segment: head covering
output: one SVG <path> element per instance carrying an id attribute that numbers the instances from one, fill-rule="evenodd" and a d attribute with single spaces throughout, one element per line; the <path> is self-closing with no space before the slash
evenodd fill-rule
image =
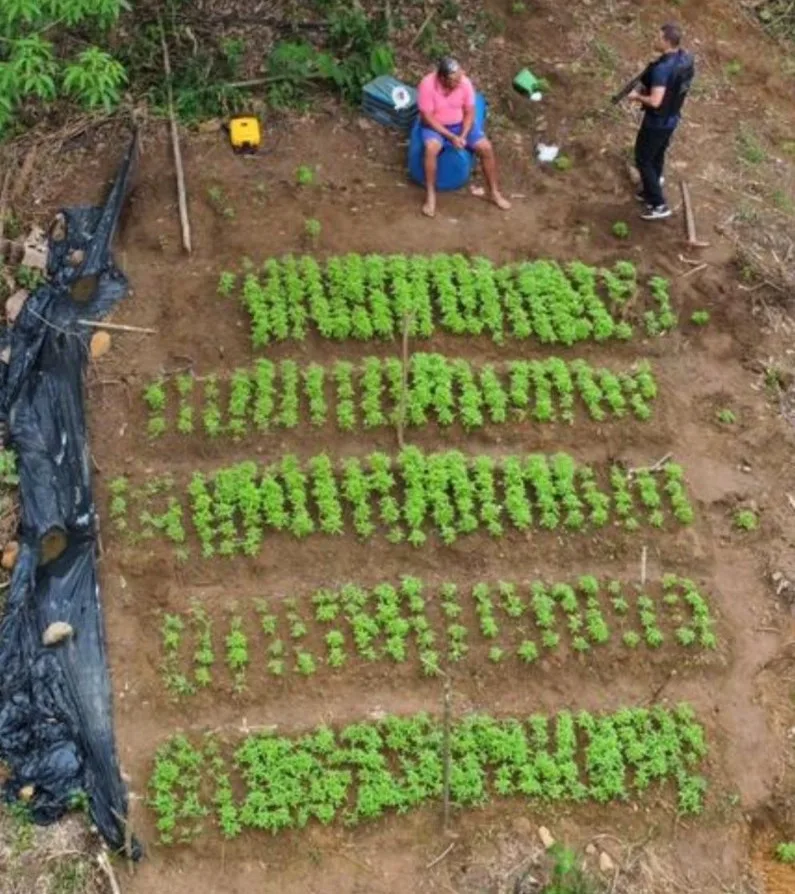
<path id="1" fill-rule="evenodd" d="M 445 78 L 450 77 L 460 70 L 461 67 L 458 61 L 452 56 L 445 56 L 440 59 L 437 68 L 438 75 Z"/>

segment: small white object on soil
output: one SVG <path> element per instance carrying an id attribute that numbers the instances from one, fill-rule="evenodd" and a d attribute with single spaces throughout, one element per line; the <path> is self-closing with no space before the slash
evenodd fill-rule
<path id="1" fill-rule="evenodd" d="M 548 850 L 553 847 L 555 843 L 555 839 L 547 828 L 543 826 L 538 828 L 538 835 L 541 842 L 545 849 Z"/>
<path id="2" fill-rule="evenodd" d="M 605 852 L 601 852 L 599 860 L 599 867 L 601 872 L 605 874 L 612 874 L 615 870 L 615 865 L 611 857 Z"/>
<path id="3" fill-rule="evenodd" d="M 543 163 L 549 163 L 554 161 L 558 157 L 560 150 L 558 146 L 539 143 L 536 148 L 536 152 L 538 160 Z"/>
<path id="4" fill-rule="evenodd" d="M 49 646 L 56 645 L 64 640 L 72 637 L 74 633 L 72 626 L 66 622 L 58 621 L 50 624 L 44 632 L 42 637 L 42 641 L 45 646 Z"/>
<path id="5" fill-rule="evenodd" d="M 543 99 L 543 95 L 541 92 L 537 91 L 531 94 L 530 97 L 531 101 L 535 102 L 539 102 Z"/>

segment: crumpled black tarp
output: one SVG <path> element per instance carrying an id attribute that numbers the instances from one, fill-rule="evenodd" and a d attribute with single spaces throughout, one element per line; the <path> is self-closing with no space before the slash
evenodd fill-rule
<path id="1" fill-rule="evenodd" d="M 17 451 L 21 501 L 20 552 L 12 577 L 6 615 L 0 624 L 0 759 L 12 772 L 5 785 L 5 798 L 13 802 L 24 786 L 34 786 L 28 810 L 35 821 L 46 824 L 60 818 L 83 792 L 92 818 L 112 849 L 124 849 L 128 798 L 117 760 L 112 722 L 111 693 L 96 564 L 96 514 L 93 501 L 83 399 L 83 377 L 91 331 L 77 320 L 102 318 L 128 291 L 127 279 L 112 261 L 110 250 L 128 188 L 137 151 L 137 137 L 133 136 L 104 207 L 67 208 L 49 236 L 48 279 L 28 298 L 13 328 L 3 333 L 3 342 L 11 348 L 9 365 L 0 363 L 0 422 L 5 424 L 8 445 Z M 41 644 L 44 631 L 56 620 L 71 624 L 75 636 L 49 648 Z M 79 280 L 92 288 L 85 303 L 73 299 L 71 290 Z M 43 541 L 67 543 L 61 554 L 49 560 Z M 133 844 L 133 857 L 140 855 L 138 844 Z"/>

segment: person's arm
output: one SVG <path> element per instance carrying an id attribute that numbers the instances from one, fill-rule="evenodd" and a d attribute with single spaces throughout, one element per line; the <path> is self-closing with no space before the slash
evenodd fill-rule
<path id="1" fill-rule="evenodd" d="M 667 71 L 663 70 L 664 66 L 660 64 L 653 65 L 649 74 L 649 83 L 648 90 L 642 92 L 636 89 L 629 95 L 629 99 L 636 102 L 644 108 L 657 109 L 661 107 L 665 96 L 668 78 Z"/>
<path id="2" fill-rule="evenodd" d="M 465 145 L 466 141 L 475 123 L 475 93 L 473 85 L 467 78 L 465 84 L 465 93 L 461 139 Z"/>
<path id="3" fill-rule="evenodd" d="M 629 94 L 628 98 L 646 108 L 657 109 L 662 105 L 666 90 L 666 86 L 653 86 L 648 94 L 643 94 L 636 89 Z"/>

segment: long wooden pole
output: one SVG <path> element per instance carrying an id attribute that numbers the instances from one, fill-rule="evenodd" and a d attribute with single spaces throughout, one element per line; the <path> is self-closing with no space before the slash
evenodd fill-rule
<path id="1" fill-rule="evenodd" d="M 398 409 L 397 430 L 397 437 L 399 446 L 402 451 L 404 445 L 404 430 L 407 405 L 408 376 L 409 372 L 409 332 L 413 315 L 410 313 L 406 313 L 403 319 L 402 347 L 401 385 L 400 404 Z"/>
<path id="2" fill-rule="evenodd" d="M 445 674 L 444 683 L 443 714 L 443 738 L 442 749 L 443 771 L 443 831 L 447 833 L 449 825 L 450 799 L 451 755 L 451 702 L 452 694 L 450 677 Z"/>
<path id="3" fill-rule="evenodd" d="M 183 246 L 186 252 L 191 253 L 192 249 L 190 224 L 188 213 L 184 170 L 177 123 L 173 106 L 172 74 L 168 49 L 165 32 L 161 18 L 158 16 L 160 27 L 164 69 L 166 76 L 167 96 L 171 135 L 177 182 L 179 211 L 181 225 Z"/>

